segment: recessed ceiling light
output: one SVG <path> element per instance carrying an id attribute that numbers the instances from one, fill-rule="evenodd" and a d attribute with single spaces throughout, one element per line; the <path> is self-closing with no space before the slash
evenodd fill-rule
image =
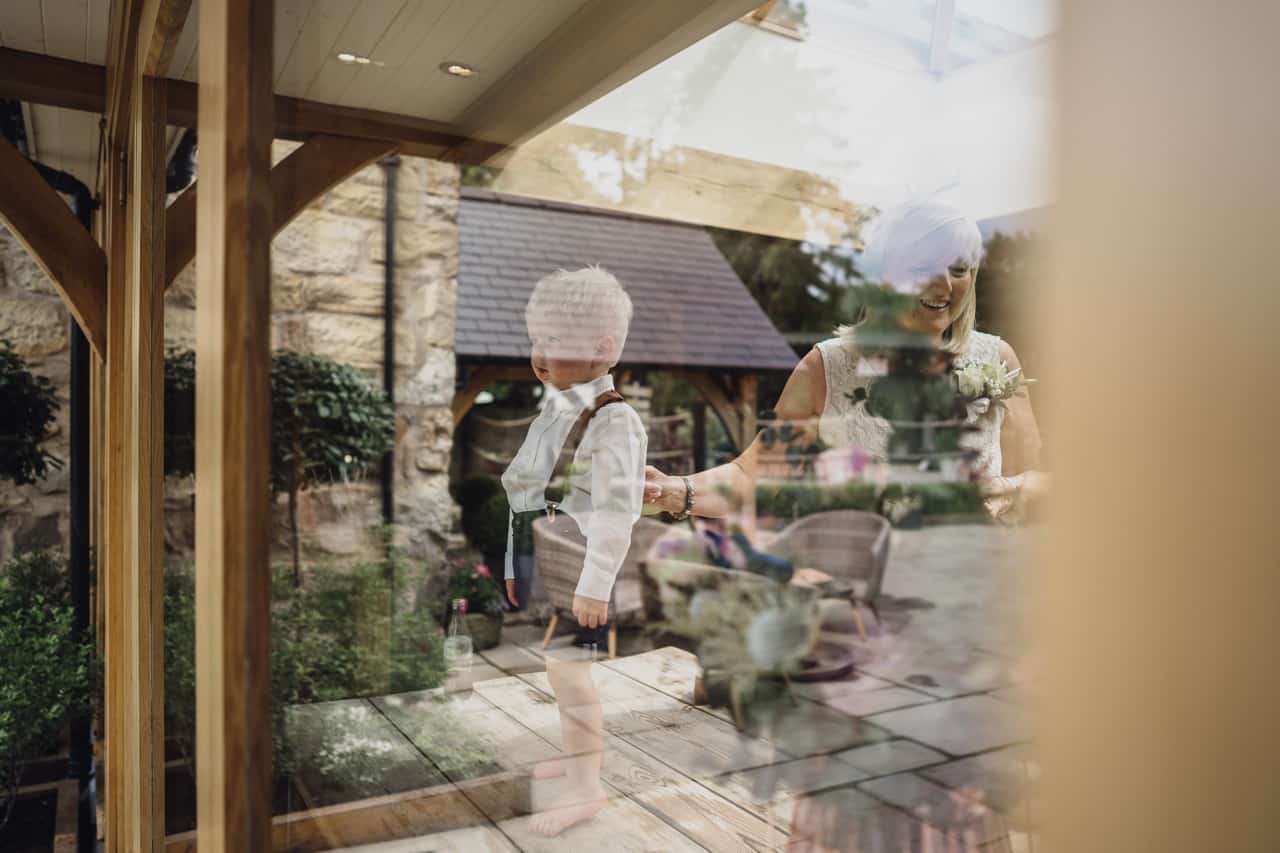
<path id="1" fill-rule="evenodd" d="M 350 53 L 343 52 L 336 55 L 338 60 L 347 63 L 352 63 L 356 61 L 357 57 Z"/>
<path id="2" fill-rule="evenodd" d="M 380 65 L 383 63 L 375 62 L 369 57 L 362 55 L 358 55 L 347 52 L 337 53 L 336 57 L 339 61 L 350 64 L 369 65 L 371 64 Z"/>
<path id="3" fill-rule="evenodd" d="M 477 73 L 474 68 L 464 63 L 454 62 L 444 62 L 439 66 L 440 70 L 449 75 L 466 78 L 474 75 Z"/>

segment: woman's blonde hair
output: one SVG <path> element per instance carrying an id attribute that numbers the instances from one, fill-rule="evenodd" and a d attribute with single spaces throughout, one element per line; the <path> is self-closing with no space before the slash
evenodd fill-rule
<path id="1" fill-rule="evenodd" d="M 859 265 L 864 280 L 869 283 L 887 285 L 902 293 L 915 293 L 921 285 L 960 259 L 970 264 L 974 282 L 965 294 L 959 315 L 943 333 L 944 349 L 956 353 L 963 352 L 976 323 L 976 277 L 983 250 L 981 234 L 975 223 L 956 208 L 936 201 L 924 201 L 907 204 L 888 210 L 875 220 Z M 834 333 L 840 337 L 852 337 L 865 318 L 865 307 L 852 322 L 837 328 Z"/>

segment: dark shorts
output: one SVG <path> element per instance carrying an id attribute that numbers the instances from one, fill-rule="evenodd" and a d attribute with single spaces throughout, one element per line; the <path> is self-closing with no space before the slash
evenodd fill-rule
<path id="1" fill-rule="evenodd" d="M 542 510 L 513 513 L 512 519 L 513 569 L 517 599 L 520 603 L 519 610 L 524 610 L 531 599 L 541 595 L 541 586 L 536 575 L 536 561 L 534 555 L 533 522 L 546 513 Z M 574 642 L 576 646 L 590 647 L 594 642 L 603 655 L 607 647 L 607 625 L 593 629 L 578 627 Z"/>

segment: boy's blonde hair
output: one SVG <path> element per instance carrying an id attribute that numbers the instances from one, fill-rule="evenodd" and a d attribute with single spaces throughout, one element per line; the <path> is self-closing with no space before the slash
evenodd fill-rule
<path id="1" fill-rule="evenodd" d="M 632 301 L 614 275 L 599 266 L 588 266 L 574 271 L 558 270 L 537 282 L 526 306 L 525 316 L 528 327 L 549 322 L 562 323 L 591 335 L 613 337 L 616 346 L 609 366 L 617 364 L 626 341 L 633 312 Z"/>

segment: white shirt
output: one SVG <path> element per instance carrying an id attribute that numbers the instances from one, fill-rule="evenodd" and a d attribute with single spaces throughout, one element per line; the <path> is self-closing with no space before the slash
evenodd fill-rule
<path id="1" fill-rule="evenodd" d="M 638 414 L 626 403 L 615 403 L 602 408 L 592 418 L 574 455 L 570 488 L 559 508 L 574 519 L 587 542 L 585 562 L 575 594 L 607 602 L 630 544 L 631 530 L 642 511 L 644 470 L 648 438 Z M 546 509 L 545 492 L 564 443 L 581 413 L 605 392 L 614 389 L 613 378 L 607 374 L 592 381 L 575 385 L 562 392 L 547 384 L 543 409 L 531 424 L 522 445 L 501 478 L 512 513 Z M 513 579 L 513 533 L 509 514 L 504 578 Z"/>

